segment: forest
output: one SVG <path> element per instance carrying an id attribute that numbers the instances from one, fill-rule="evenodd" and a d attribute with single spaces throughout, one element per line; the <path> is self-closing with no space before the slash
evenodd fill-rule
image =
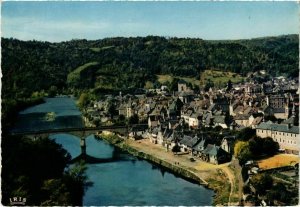
<path id="1" fill-rule="evenodd" d="M 211 69 L 232 72 L 245 76 L 249 72 L 254 72 L 260 70 L 265 70 L 273 76 L 282 75 L 289 77 L 298 77 L 298 35 L 286 35 L 284 36 L 259 38 L 246 40 L 213 41 L 191 38 L 169 38 L 153 36 L 128 38 L 119 37 L 88 41 L 84 39 L 55 43 L 36 41 L 23 41 L 15 39 L 2 38 L 2 71 L 3 75 L 2 84 L 2 98 L 9 98 L 30 97 L 34 93 L 48 92 L 54 89 L 60 91 L 72 93 L 76 90 L 92 89 L 100 92 L 124 90 L 130 88 L 143 88 L 148 80 L 157 84 L 157 75 L 168 75 L 186 77 L 199 77 L 204 70 Z"/>

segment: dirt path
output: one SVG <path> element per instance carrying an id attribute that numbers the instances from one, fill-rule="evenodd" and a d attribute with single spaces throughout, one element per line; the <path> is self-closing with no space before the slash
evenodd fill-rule
<path id="1" fill-rule="evenodd" d="M 228 166 L 224 166 L 221 168 L 223 171 L 227 176 L 229 180 L 231 187 L 231 188 L 228 200 L 228 205 L 231 205 L 231 199 L 233 192 L 235 184 L 235 177 L 231 170 L 230 170 Z"/>

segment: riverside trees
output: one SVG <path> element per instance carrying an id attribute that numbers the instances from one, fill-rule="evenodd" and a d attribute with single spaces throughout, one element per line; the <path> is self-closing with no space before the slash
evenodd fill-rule
<path id="1" fill-rule="evenodd" d="M 84 163 L 75 164 L 75 166 L 66 168 L 71 158 L 69 154 L 59 145 L 53 141 L 48 139 L 42 139 L 34 141 L 20 137 L 6 137 L 2 139 L 2 204 L 9 205 L 9 198 L 16 196 L 26 198 L 26 205 L 82 205 L 82 198 L 87 180 L 85 173 L 85 168 Z"/>

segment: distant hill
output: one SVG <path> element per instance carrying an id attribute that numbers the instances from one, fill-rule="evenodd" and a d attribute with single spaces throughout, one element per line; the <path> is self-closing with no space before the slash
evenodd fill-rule
<path id="1" fill-rule="evenodd" d="M 51 86 L 57 86 L 58 90 L 82 90 L 87 89 L 104 90 L 121 90 L 135 87 L 140 88 L 144 87 L 146 82 L 159 83 L 156 75 L 170 75 L 176 77 L 199 77 L 203 71 L 211 69 L 227 72 L 233 72 L 244 76 L 248 73 L 264 69 L 272 75 L 285 75 L 289 77 L 298 76 L 298 68 L 299 40 L 298 35 L 286 35 L 284 36 L 259 38 L 247 40 L 213 41 L 189 38 L 167 38 L 154 36 L 130 38 L 117 37 L 91 41 L 85 40 L 74 40 L 57 43 L 34 41 L 22 41 L 15 39 L 2 38 L 2 71 L 3 75 L 2 84 L 2 96 L 11 98 L 29 96 L 36 91 L 49 90 Z"/>

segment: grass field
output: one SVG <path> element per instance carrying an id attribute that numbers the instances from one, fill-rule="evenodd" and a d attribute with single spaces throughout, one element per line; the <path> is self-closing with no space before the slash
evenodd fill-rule
<path id="1" fill-rule="evenodd" d="M 157 75 L 158 81 L 162 84 L 166 83 L 167 82 L 171 82 L 175 78 L 182 79 L 194 85 L 199 85 L 200 83 L 203 87 L 208 81 L 209 80 L 213 82 L 216 87 L 225 87 L 228 81 L 230 80 L 234 83 L 240 82 L 242 81 L 244 77 L 243 77 L 238 74 L 231 72 L 220 71 L 214 70 L 205 70 L 205 71 L 201 73 L 201 77 L 196 77 L 192 78 L 188 77 L 183 77 L 168 75 Z"/>
<path id="2" fill-rule="evenodd" d="M 279 154 L 272 157 L 258 161 L 259 168 L 264 169 L 269 169 L 286 166 L 293 165 L 296 163 L 299 163 L 299 158 L 297 155 Z"/>
<path id="3" fill-rule="evenodd" d="M 214 84 L 215 86 L 220 87 L 224 87 L 230 79 L 233 83 L 241 82 L 243 78 L 243 77 L 236 73 L 230 72 L 221 71 L 213 70 L 205 70 L 202 74 L 201 72 L 200 82 L 201 80 L 201 85 L 205 85 L 205 83 L 209 80 L 211 80 Z"/>
<path id="4" fill-rule="evenodd" d="M 181 79 L 185 81 L 194 85 L 199 85 L 200 80 L 195 78 L 183 77 L 176 76 L 166 75 L 157 75 L 158 81 L 162 84 L 166 83 L 167 82 L 173 82 L 171 81 L 175 78 Z"/>

